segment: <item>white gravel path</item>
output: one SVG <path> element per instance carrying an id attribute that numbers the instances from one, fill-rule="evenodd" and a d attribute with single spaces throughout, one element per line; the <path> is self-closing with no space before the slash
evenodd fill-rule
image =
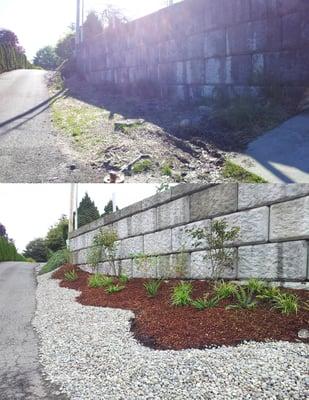
<path id="1" fill-rule="evenodd" d="M 131 311 L 81 306 L 75 301 L 76 291 L 58 287 L 58 281 L 49 279 L 50 274 L 39 277 L 37 293 L 37 311 L 33 323 L 41 339 L 40 360 L 45 370 L 47 379 L 57 384 L 74 400 L 118 400 L 157 399 L 172 400 L 223 399 L 227 400 L 276 399 L 307 399 L 309 395 L 309 380 L 307 375 L 309 364 L 309 345 L 297 344 L 278 342 L 260 344 L 252 342 L 235 347 L 223 347 L 215 349 L 172 351 L 156 351 L 140 345 L 133 337 L 130 331 L 130 320 L 134 315 Z"/>

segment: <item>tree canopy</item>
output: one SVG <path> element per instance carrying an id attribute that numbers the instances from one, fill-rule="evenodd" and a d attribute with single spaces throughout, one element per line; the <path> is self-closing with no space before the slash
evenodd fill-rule
<path id="1" fill-rule="evenodd" d="M 66 242 L 68 238 L 68 220 L 66 216 L 62 216 L 57 223 L 50 228 L 47 234 L 45 241 L 47 247 L 53 252 L 66 248 Z"/>
<path id="2" fill-rule="evenodd" d="M 29 242 L 23 254 L 25 258 L 31 258 L 38 262 L 45 262 L 48 260 L 50 252 L 47 247 L 45 240 L 43 238 L 39 238 Z"/>
<path id="3" fill-rule="evenodd" d="M 57 55 L 54 47 L 50 46 L 46 46 L 38 51 L 33 61 L 33 64 L 47 70 L 54 70 L 59 66 L 61 61 Z"/>
<path id="4" fill-rule="evenodd" d="M 74 56 L 75 42 L 75 36 L 74 32 L 69 32 L 63 37 L 59 40 L 56 46 L 55 51 L 56 55 L 62 60 L 69 60 Z"/>
<path id="5" fill-rule="evenodd" d="M 99 212 L 95 204 L 91 199 L 88 194 L 87 192 L 81 201 L 78 208 L 78 227 L 85 225 L 99 218 L 100 216 Z"/>

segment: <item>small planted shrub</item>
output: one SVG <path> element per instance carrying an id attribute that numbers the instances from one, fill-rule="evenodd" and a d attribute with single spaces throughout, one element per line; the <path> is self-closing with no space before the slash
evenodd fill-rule
<path id="1" fill-rule="evenodd" d="M 216 296 L 210 297 L 210 295 L 208 292 L 203 298 L 199 298 L 191 302 L 192 306 L 198 310 L 203 310 L 208 308 L 212 308 L 218 305 L 218 304 L 220 300 L 221 299 Z"/>
<path id="2" fill-rule="evenodd" d="M 268 289 L 267 283 L 263 281 L 258 279 L 252 278 L 247 283 L 247 288 L 253 292 L 251 293 L 257 294 L 261 294 Z"/>
<path id="3" fill-rule="evenodd" d="M 154 297 L 156 296 L 159 289 L 162 283 L 162 280 L 152 280 L 144 284 L 144 287 L 149 297 Z"/>
<path id="4" fill-rule="evenodd" d="M 110 277 L 105 276 L 100 274 L 96 274 L 91 276 L 90 276 L 88 280 L 88 286 L 93 288 L 106 287 L 113 284 L 113 279 Z"/>
<path id="5" fill-rule="evenodd" d="M 229 298 L 230 296 L 234 295 L 237 291 L 237 286 L 234 284 L 230 282 L 226 282 L 222 281 L 221 282 L 215 285 L 215 293 L 218 298 L 223 299 Z"/>
<path id="6" fill-rule="evenodd" d="M 151 170 L 152 164 L 151 160 L 146 159 L 141 161 L 140 161 L 134 164 L 132 168 L 133 173 L 137 174 L 140 173 Z"/>
<path id="7" fill-rule="evenodd" d="M 116 285 L 112 285 L 108 286 L 105 290 L 108 294 L 111 294 L 116 293 L 122 291 L 125 287 L 126 286 L 121 286 L 117 284 Z"/>
<path id="8" fill-rule="evenodd" d="M 298 311 L 299 305 L 298 298 L 296 295 L 285 293 L 280 293 L 280 294 L 276 296 L 272 299 L 273 303 L 273 308 L 274 308 L 278 310 L 283 314 L 290 315 L 288 314 L 297 313 Z"/>
<path id="9" fill-rule="evenodd" d="M 164 176 L 172 176 L 172 167 L 168 164 L 166 164 L 162 166 L 161 170 L 161 174 Z"/>
<path id="10" fill-rule="evenodd" d="M 64 274 L 64 278 L 66 281 L 70 281 L 72 282 L 77 280 L 78 279 L 78 275 L 75 270 L 70 270 L 72 271 L 69 271 Z"/>
<path id="11" fill-rule="evenodd" d="M 127 275 L 121 274 L 118 279 L 119 279 L 119 282 L 123 284 L 125 284 L 129 281 L 129 277 Z"/>
<path id="12" fill-rule="evenodd" d="M 172 295 L 171 297 L 172 305 L 177 306 L 185 306 L 190 304 L 191 302 L 191 296 L 192 290 L 193 288 L 191 283 L 181 282 L 173 289 Z"/>
<path id="13" fill-rule="evenodd" d="M 255 308 L 257 303 L 254 299 L 252 291 L 240 286 L 239 285 L 238 289 L 235 294 L 236 300 L 237 300 L 237 304 L 233 304 L 226 307 L 226 309 L 251 309 Z"/>
<path id="14" fill-rule="evenodd" d="M 280 289 L 276 287 L 265 287 L 260 294 L 256 296 L 258 299 L 266 301 L 271 301 L 276 297 L 280 295 L 281 293 Z"/>
<path id="15" fill-rule="evenodd" d="M 40 275 L 43 274 L 53 271 L 63 265 L 69 262 L 70 262 L 70 254 L 69 250 L 65 249 L 56 252 L 52 254 L 48 261 L 42 268 L 39 273 Z"/>

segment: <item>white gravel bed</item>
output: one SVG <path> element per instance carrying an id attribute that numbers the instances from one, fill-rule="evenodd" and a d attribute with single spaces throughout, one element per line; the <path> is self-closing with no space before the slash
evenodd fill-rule
<path id="1" fill-rule="evenodd" d="M 282 342 L 256 343 L 252 342 L 234 347 L 225 347 L 201 350 L 165 351 L 152 350 L 141 345 L 133 337 L 130 331 L 130 319 L 135 316 L 131 311 L 82 306 L 75 301 L 76 291 L 58 287 L 58 281 L 49 279 L 49 274 L 40 277 L 37 292 L 37 309 L 33 324 L 41 338 L 40 351 L 40 359 L 47 379 L 59 385 L 62 391 L 74 400 L 92 399 L 97 400 L 117 400 L 158 399 L 171 400 L 224 399 L 228 400 L 273 399 L 307 399 L 309 395 L 309 381 L 307 375 L 309 364 L 309 346 L 301 343 L 297 344 Z"/>

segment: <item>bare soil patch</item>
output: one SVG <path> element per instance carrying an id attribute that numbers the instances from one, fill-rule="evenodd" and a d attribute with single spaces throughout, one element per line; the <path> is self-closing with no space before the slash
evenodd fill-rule
<path id="1" fill-rule="evenodd" d="M 170 349 L 179 350 L 189 348 L 204 348 L 208 346 L 236 345 L 244 341 L 258 341 L 279 340 L 295 342 L 299 340 L 297 334 L 300 329 L 308 328 L 309 320 L 309 313 L 301 308 L 297 314 L 284 315 L 277 311 L 271 309 L 269 305 L 261 303 L 253 310 L 244 310 L 226 309 L 227 304 L 231 304 L 231 299 L 222 300 L 217 307 L 199 311 L 190 306 L 182 307 L 171 306 L 170 299 L 172 289 L 179 282 L 176 278 L 163 283 L 156 297 L 150 299 L 142 285 L 149 280 L 136 278 L 129 280 L 124 290 L 118 293 L 108 294 L 101 288 L 89 288 L 87 283 L 90 274 L 81 270 L 77 267 L 70 265 L 65 265 L 55 272 L 51 277 L 62 280 L 59 286 L 77 290 L 81 292 L 76 299 L 80 304 L 92 306 L 127 309 L 134 311 L 136 317 L 132 322 L 132 331 L 137 340 L 147 346 L 157 349 Z M 202 297 L 205 292 L 212 293 L 213 287 L 210 281 L 192 281 L 193 287 L 193 298 Z M 281 289 L 287 292 L 296 294 L 302 302 L 309 300 L 309 292 L 302 290 Z M 73 282 L 64 281 L 64 272 L 75 269 L 78 274 L 78 279 Z"/>

